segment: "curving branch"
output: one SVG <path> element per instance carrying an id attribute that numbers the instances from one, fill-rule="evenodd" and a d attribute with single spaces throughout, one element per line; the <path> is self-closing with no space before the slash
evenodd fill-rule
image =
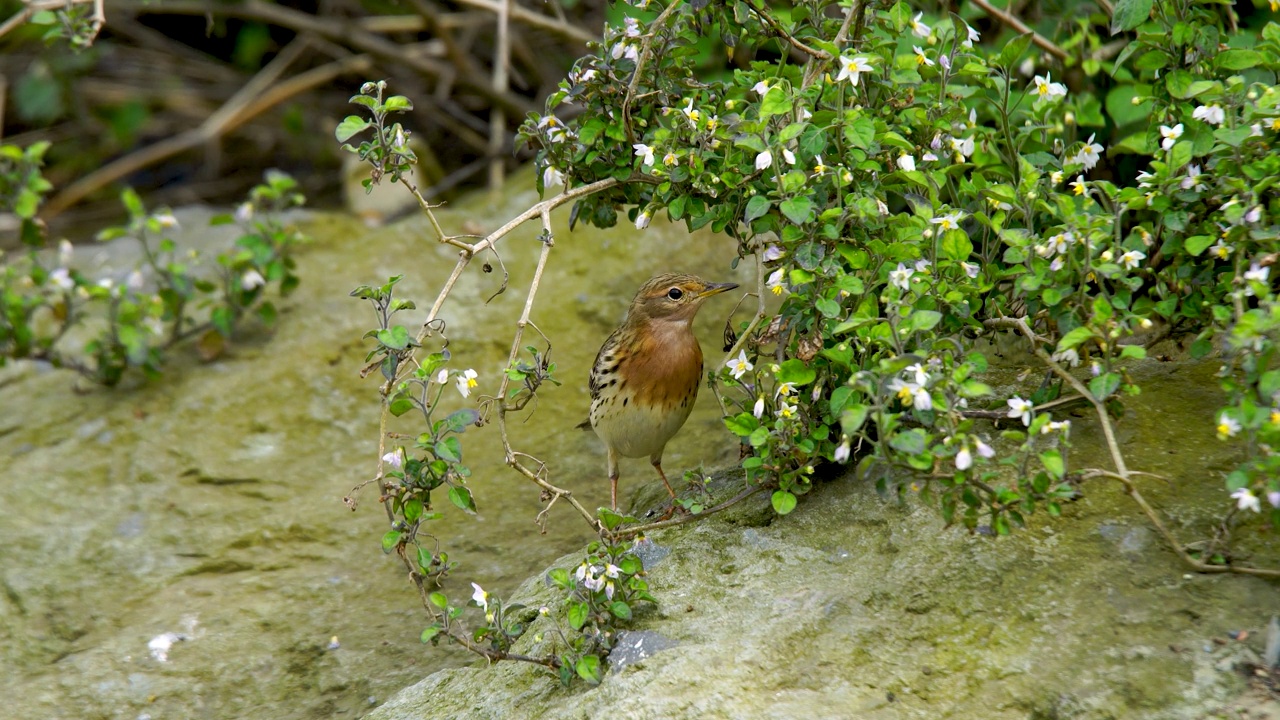
<path id="1" fill-rule="evenodd" d="M 1054 373 L 1092 404 L 1097 414 L 1115 471 L 1089 470 L 1085 475 L 1106 477 L 1119 481 L 1165 541 L 1183 563 L 1198 572 L 1209 573 L 1236 573 L 1268 578 L 1280 578 L 1280 570 L 1231 565 L 1217 565 L 1206 563 L 1191 556 L 1168 529 L 1159 516 L 1141 494 L 1132 480 L 1132 475 L 1144 473 L 1128 470 L 1115 435 L 1114 429 L 1103 401 L 1094 397 L 1085 384 L 1052 359 L 1043 346 L 1050 343 L 1047 338 L 1037 335 L 1023 318 L 1001 317 L 985 320 L 983 325 L 989 328 L 1012 329 L 1023 335 L 1029 342 L 1035 355 Z"/>
<path id="2" fill-rule="evenodd" d="M 1052 42 L 1037 33 L 1019 19 L 1006 11 L 995 7 L 987 0 L 973 0 L 973 3 L 989 15 L 997 19 L 1017 32 L 1023 34 L 1031 33 L 1033 43 L 1060 60 L 1066 60 L 1070 57 L 1067 52 Z"/>

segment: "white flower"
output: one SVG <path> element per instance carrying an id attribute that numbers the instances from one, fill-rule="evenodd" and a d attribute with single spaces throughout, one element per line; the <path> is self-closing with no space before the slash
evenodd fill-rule
<path id="1" fill-rule="evenodd" d="M 1237 508 L 1240 510 L 1251 510 L 1254 512 L 1260 512 L 1260 502 L 1258 497 L 1253 494 L 1249 488 L 1241 488 L 1232 493 L 1230 497 L 1237 500 Z"/>
<path id="2" fill-rule="evenodd" d="M 1280 508 L 1280 491 L 1270 491 L 1267 495 L 1268 502 L 1275 508 Z"/>
<path id="3" fill-rule="evenodd" d="M 478 386 L 477 378 L 478 376 L 474 369 L 468 369 L 458 375 L 456 379 L 456 384 L 459 392 L 465 398 L 469 397 L 472 389 Z"/>
<path id="4" fill-rule="evenodd" d="M 1154 177 L 1154 175 L 1146 171 L 1142 171 L 1137 174 L 1136 178 L 1139 182 L 1139 187 L 1148 188 L 1152 186 L 1150 182 Z"/>
<path id="5" fill-rule="evenodd" d="M 951 138 L 950 143 L 951 149 L 959 156 L 961 161 L 967 158 L 973 154 L 975 147 L 974 138 L 971 136 L 964 139 Z"/>
<path id="6" fill-rule="evenodd" d="M 1262 267 L 1256 263 L 1252 263 L 1249 270 L 1244 273 L 1244 279 L 1248 281 L 1266 282 L 1269 275 L 1269 267 Z"/>
<path id="7" fill-rule="evenodd" d="M 624 20 L 624 34 L 628 37 L 639 37 L 641 33 L 638 18 L 626 17 Z"/>
<path id="8" fill-rule="evenodd" d="M 71 242 L 65 239 L 59 240 L 58 249 L 58 254 L 59 264 L 66 265 L 70 263 L 74 254 L 74 247 Z"/>
<path id="9" fill-rule="evenodd" d="M 1135 250 L 1129 250 L 1122 254 L 1119 260 L 1127 269 L 1135 269 L 1141 263 L 1139 262 L 1147 257 L 1143 252 Z"/>
<path id="10" fill-rule="evenodd" d="M 237 222 L 244 223 L 249 221 L 254 216 L 254 205 L 250 202 L 247 201 L 238 205 L 234 212 L 234 218 Z"/>
<path id="11" fill-rule="evenodd" d="M 966 23 L 965 24 L 967 31 L 967 39 L 962 43 L 962 47 L 967 48 L 972 48 L 974 43 L 978 42 L 980 39 L 979 33 L 973 28 Z"/>
<path id="12" fill-rule="evenodd" d="M 772 154 L 768 149 L 758 154 L 755 159 L 754 164 L 756 170 L 764 170 L 772 165 Z"/>
<path id="13" fill-rule="evenodd" d="M 1094 141 L 1096 134 L 1092 134 L 1071 161 L 1082 165 L 1086 171 L 1094 168 L 1100 160 L 1100 153 L 1105 149 Z"/>
<path id="14" fill-rule="evenodd" d="M 795 417 L 798 409 L 797 405 L 791 404 L 784 401 L 780 405 L 777 411 L 777 417 L 784 419 L 790 419 Z"/>
<path id="15" fill-rule="evenodd" d="M 967 276 L 972 279 L 978 276 L 981 267 L 975 263 L 961 262 L 961 266 Z"/>
<path id="16" fill-rule="evenodd" d="M 796 165 L 796 158 L 793 152 L 787 148 L 783 148 L 783 157 L 786 162 L 790 165 Z"/>
<path id="17" fill-rule="evenodd" d="M 932 263 L 927 259 L 921 259 L 915 261 L 914 268 L 916 272 L 925 272 L 929 266 L 930 267 Z"/>
<path id="18" fill-rule="evenodd" d="M 730 359 L 725 366 L 730 369 L 730 374 L 739 381 L 747 372 L 751 371 L 754 367 L 747 358 L 744 350 L 740 350 L 739 357 Z"/>
<path id="19" fill-rule="evenodd" d="M 909 24 L 913 34 L 920 38 L 928 38 L 931 33 L 931 28 L 920 21 L 924 13 L 922 12 L 916 14 Z"/>
<path id="20" fill-rule="evenodd" d="M 442 368 L 436 376 L 435 381 L 437 384 L 444 385 L 448 380 L 448 368 Z"/>
<path id="21" fill-rule="evenodd" d="M 790 397 L 795 391 L 794 383 L 784 382 L 779 384 L 775 392 L 775 396 Z"/>
<path id="22" fill-rule="evenodd" d="M 783 269 L 779 268 L 770 275 L 766 282 L 766 287 L 775 295 L 781 296 L 787 289 L 784 281 L 785 273 Z"/>
<path id="23" fill-rule="evenodd" d="M 914 383 L 908 382 L 898 378 L 894 378 L 887 387 L 896 394 L 904 403 L 909 401 L 916 410 L 926 411 L 932 409 L 932 397 L 927 390 Z"/>
<path id="24" fill-rule="evenodd" d="M 564 184 L 565 178 L 563 174 L 556 168 L 550 165 L 544 170 L 543 177 L 543 182 L 544 188 L 548 188 Z"/>
<path id="25" fill-rule="evenodd" d="M 1210 254 L 1224 260 L 1229 258 L 1231 254 L 1234 250 L 1234 246 L 1226 243 L 1220 238 L 1215 245 L 1209 249 Z"/>
<path id="26" fill-rule="evenodd" d="M 994 457 L 995 453 L 994 449 L 979 439 L 975 439 L 975 444 L 979 455 L 987 459 Z"/>
<path id="27" fill-rule="evenodd" d="M 765 400 L 763 395 L 760 395 L 755 403 L 753 407 L 753 415 L 758 419 L 762 417 L 765 409 Z"/>
<path id="28" fill-rule="evenodd" d="M 933 66 L 935 63 L 927 56 L 922 48 L 918 46 L 913 46 L 913 52 L 916 56 L 918 65 Z"/>
<path id="29" fill-rule="evenodd" d="M 644 210 L 637 215 L 635 222 L 635 227 L 641 231 L 649 226 L 651 219 L 651 215 L 648 210 Z"/>
<path id="30" fill-rule="evenodd" d="M 1225 439 L 1235 436 L 1241 430 L 1241 426 L 1240 422 L 1225 414 L 1220 415 L 1218 424 L 1216 429 L 1220 438 Z"/>
<path id="31" fill-rule="evenodd" d="M 957 469 L 962 471 L 967 469 L 972 466 L 972 456 L 967 446 L 962 446 L 961 448 L 955 457 L 955 465 Z"/>
<path id="32" fill-rule="evenodd" d="M 934 162 L 938 160 L 938 158 L 936 154 L 932 152 L 926 152 L 922 157 L 922 162 Z"/>
<path id="33" fill-rule="evenodd" d="M 1185 190 L 1192 189 L 1199 191 L 1206 187 L 1201 179 L 1203 174 L 1199 165 L 1189 165 L 1187 171 L 1187 176 L 1182 179 L 1180 183 L 1180 187 Z"/>
<path id="34" fill-rule="evenodd" d="M 946 71 L 950 71 L 952 66 L 951 61 L 948 55 L 943 54 L 939 56 L 938 64 Z"/>
<path id="35" fill-rule="evenodd" d="M 931 219 L 931 223 L 941 226 L 938 228 L 942 231 L 954 230 L 959 228 L 959 222 L 964 219 L 965 215 L 961 210 L 956 212 Z"/>
<path id="36" fill-rule="evenodd" d="M 1065 267 L 1065 263 L 1063 259 L 1063 256 L 1059 255 L 1052 261 L 1049 267 L 1051 271 L 1056 272 L 1060 271 Z"/>
<path id="37" fill-rule="evenodd" d="M 1031 421 L 1031 416 L 1033 408 L 1033 403 L 1016 396 L 1006 400 L 1009 408 L 1007 417 L 1012 418 L 1020 418 L 1025 426 L 1029 426 Z"/>
<path id="38" fill-rule="evenodd" d="M 1261 206 L 1254 206 L 1248 211 L 1246 213 L 1243 218 L 1246 223 L 1257 223 L 1261 217 Z"/>
<path id="39" fill-rule="evenodd" d="M 762 99 L 764 95 L 766 95 L 770 88 L 767 80 L 761 80 L 751 89 L 758 94 Z"/>
<path id="40" fill-rule="evenodd" d="M 847 463 L 849 459 L 851 449 L 849 440 L 845 439 L 836 449 L 833 456 L 834 461 L 841 463 Z"/>
<path id="41" fill-rule="evenodd" d="M 487 613 L 489 604 L 489 594 L 480 586 L 472 581 L 473 593 L 472 600 L 479 606 L 484 608 Z"/>
<path id="42" fill-rule="evenodd" d="M 1070 367 L 1078 367 L 1081 362 L 1078 352 L 1073 348 L 1051 354 L 1051 360 L 1060 363 L 1064 363 Z"/>
<path id="43" fill-rule="evenodd" d="M 685 116 L 689 119 L 692 124 L 696 126 L 701 116 L 700 112 L 694 108 L 694 102 L 693 98 L 689 98 L 688 103 L 682 110 Z"/>
<path id="44" fill-rule="evenodd" d="M 824 175 L 829 169 L 823 162 L 821 155 L 817 155 L 813 169 L 813 175 L 815 177 Z"/>
<path id="45" fill-rule="evenodd" d="M 1170 150 L 1183 133 L 1183 125 L 1179 123 L 1172 127 L 1160 125 L 1160 133 L 1163 139 L 1161 145 L 1164 150 Z"/>
<path id="46" fill-rule="evenodd" d="M 400 470 L 403 468 L 404 460 L 404 456 L 400 449 L 396 449 L 383 455 L 381 460 L 396 470 Z"/>
<path id="47" fill-rule="evenodd" d="M 1044 99 L 1049 101 L 1066 96 L 1067 92 L 1065 85 L 1051 81 L 1051 73 L 1046 72 L 1045 76 L 1035 76 L 1033 80 L 1035 85 L 1036 94 L 1038 99 Z"/>
<path id="48" fill-rule="evenodd" d="M 1219 105 L 1215 104 L 1205 106 L 1201 106 L 1195 109 L 1192 114 L 1193 119 L 1202 120 L 1207 123 L 1221 126 L 1225 121 L 1225 112 Z"/>
<path id="49" fill-rule="evenodd" d="M 1050 173 L 1050 177 L 1051 183 L 1055 185 L 1060 184 L 1063 180 L 1065 176 L 1063 172 L 1059 170 L 1055 170 Z"/>
<path id="50" fill-rule="evenodd" d="M 1041 434 L 1047 434 L 1060 431 L 1064 433 L 1068 433 L 1070 429 L 1070 420 L 1065 420 L 1063 421 L 1052 421 L 1045 424 L 1041 429 Z"/>
<path id="51" fill-rule="evenodd" d="M 916 363 L 905 368 L 904 372 L 911 374 L 914 374 L 914 379 L 915 383 L 921 386 L 927 385 L 929 379 L 929 375 L 921 363 Z"/>
<path id="52" fill-rule="evenodd" d="M 1069 184 L 1072 188 L 1075 195 L 1084 195 L 1086 191 L 1086 184 L 1083 175 L 1081 175 Z"/>
<path id="53" fill-rule="evenodd" d="M 914 273 L 914 269 L 906 267 L 903 263 L 898 263 L 897 268 L 889 273 L 889 278 L 892 284 L 904 290 L 909 290 L 911 277 Z"/>
<path id="54" fill-rule="evenodd" d="M 916 170 L 915 158 L 911 155 L 904 153 L 897 158 L 896 163 L 900 169 L 907 172 L 911 172 Z"/>
<path id="55" fill-rule="evenodd" d="M 160 227 L 165 229 L 178 227 L 178 222 L 175 216 L 170 212 L 162 212 L 154 216 L 155 221 L 156 220 Z"/>
<path id="56" fill-rule="evenodd" d="M 141 290 L 145 283 L 145 279 L 140 270 L 134 269 L 126 279 L 126 286 L 131 290 L 136 292 Z"/>
<path id="57" fill-rule="evenodd" d="M 841 65 L 841 69 L 836 78 L 837 82 L 848 78 L 854 87 L 858 85 L 860 73 L 866 72 L 870 72 L 872 68 L 867 59 L 861 56 L 856 56 L 851 59 L 841 56 L 838 58 Z"/>
<path id="58" fill-rule="evenodd" d="M 668 167 L 678 165 L 679 159 L 674 151 L 668 151 L 663 158 L 663 164 Z"/>
<path id="59" fill-rule="evenodd" d="M 266 281 L 264 277 L 255 269 L 249 269 L 241 278 L 241 288 L 246 291 L 250 291 L 265 285 Z"/>
<path id="60" fill-rule="evenodd" d="M 643 143 L 636 143 L 633 146 L 635 156 L 643 158 L 643 166 L 652 166 L 654 163 L 654 148 Z"/>
<path id="61" fill-rule="evenodd" d="M 785 255 L 785 251 L 776 244 L 768 244 L 765 249 L 762 258 L 763 262 L 770 262 L 778 260 Z"/>
<path id="62" fill-rule="evenodd" d="M 64 267 L 60 267 L 51 272 L 49 276 L 49 281 L 56 287 L 62 290 L 69 290 L 73 288 L 76 282 L 71 277 L 68 269 Z"/>

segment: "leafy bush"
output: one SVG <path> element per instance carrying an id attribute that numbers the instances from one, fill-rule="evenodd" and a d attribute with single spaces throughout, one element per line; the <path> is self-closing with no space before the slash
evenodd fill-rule
<path id="1" fill-rule="evenodd" d="M 243 230 L 232 251 L 218 255 L 216 277 L 204 277 L 198 272 L 199 254 L 180 252 L 168 234 L 178 222 L 167 208 L 149 213 L 136 193 L 126 189 L 120 197 L 129 217 L 127 226 L 104 229 L 97 237 L 102 242 L 128 236 L 141 242 L 146 268 L 136 268 L 122 284 L 105 278 L 95 282 L 69 266 L 73 248 L 67 240 L 60 241 L 56 254 L 45 250 L 47 235 L 36 215 L 43 195 L 52 188 L 38 172 L 47 143 L 23 149 L 10 145 L 0 146 L 0 212 L 11 212 L 19 221 L 19 236 L 28 250 L 0 265 L 0 366 L 12 359 L 35 359 L 73 370 L 103 385 L 117 385 L 131 367 L 152 378 L 160 373 L 166 347 L 195 336 L 204 356 L 217 356 L 245 315 L 253 314 L 270 326 L 278 314 L 267 293 L 273 285 L 284 296 L 298 285 L 291 252 L 304 238 L 296 229 L 283 226 L 278 212 L 304 203 L 292 177 L 272 171 L 235 212 L 211 218 L 211 225 L 238 224 Z M 104 324 L 79 350 L 69 349 L 68 333 L 87 320 Z"/>
<path id="2" fill-rule="evenodd" d="M 1224 479 L 1235 509 L 1263 513 L 1280 527 L 1280 379 L 1275 350 L 1280 327 L 1274 278 L 1278 170 L 1280 24 L 1238 30 L 1230 7 L 1122 0 L 1111 14 L 1080 17 L 1063 47 L 1039 35 L 991 29 L 982 45 L 979 11 L 931 18 L 905 3 L 811 3 L 765 7 L 739 0 L 727 3 L 646 3 L 571 71 L 542 114 L 528 117 L 520 139 L 538 149 L 536 184 L 549 198 L 474 245 L 437 231 L 440 240 L 463 248 L 454 277 L 519 222 L 541 216 L 551 245 L 547 212 L 572 201 L 572 220 L 610 228 L 622 213 L 641 230 L 658 214 L 727 235 L 756 266 L 759 307 L 712 378 L 727 408 L 726 426 L 745 446 L 746 493 L 768 489 L 776 512 L 786 515 L 810 489 L 816 464 L 858 459 L 883 488 L 937 502 L 946 521 L 1005 535 L 1040 508 L 1056 516 L 1090 476 L 1118 480 L 1182 560 L 1196 570 L 1278 576 L 1280 571 L 1240 565 L 1224 552 L 1204 559 L 1188 554 L 1143 497 L 1115 439 L 1113 421 L 1124 412 L 1124 397 L 1141 392 L 1128 367 L 1162 339 L 1186 340 L 1192 357 L 1223 353 L 1226 405 L 1203 429 L 1246 444 L 1243 461 Z M 433 432 L 412 451 L 423 464 L 442 459 L 424 392 L 438 352 L 413 371 L 415 346 L 433 337 L 452 278 L 441 292 L 417 338 L 395 335 L 383 316 L 371 365 L 384 368 L 386 411 L 422 406 Z M 1045 368 L 1044 382 L 1028 397 L 997 397 L 983 378 L 988 363 L 974 340 L 1013 331 Z M 373 128 L 376 137 L 348 150 L 399 168 L 403 129 L 387 123 L 381 85 L 367 84 L 353 101 L 372 110 L 373 122 L 349 117 L 338 129 L 339 142 Z M 1108 444 L 1111 468 L 1072 468 L 1069 461 L 1071 423 L 1050 412 L 1071 401 L 1091 405 Z M 506 381 L 477 417 L 496 411 L 511 465 L 542 488 L 550 505 L 570 495 L 545 480 L 546 464 L 510 450 L 504 414 L 522 407 Z M 509 636 L 491 617 L 469 637 L 424 590 L 434 630 L 491 658 L 512 657 L 506 647 L 477 649 L 476 639 Z M 566 637 L 567 657 L 524 658 L 595 680 L 607 643 L 594 643 Z M 440 562 L 430 554 L 415 566 L 406 541 L 423 527 L 392 500 L 393 542 L 420 584 Z M 589 556 L 584 577 L 555 574 L 571 629 L 604 563 Z M 604 511 L 593 515 L 574 505 L 599 528 L 604 548 L 654 527 Z M 727 74 L 706 67 L 718 42 L 754 62 Z M 404 492 L 397 469 L 380 473 L 385 499 Z M 527 304 L 512 350 L 512 374 L 528 312 Z M 991 417 L 1013 426 L 992 438 Z M 1052 78 L 1069 67 L 1072 88 Z M 572 105 L 572 121 L 555 115 Z M 1107 43 L 1106 30 L 1127 38 Z"/>

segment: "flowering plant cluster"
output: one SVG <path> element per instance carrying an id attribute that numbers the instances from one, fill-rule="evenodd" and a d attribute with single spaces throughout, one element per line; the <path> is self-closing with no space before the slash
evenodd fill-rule
<path id="1" fill-rule="evenodd" d="M 794 510 L 822 462 L 855 463 L 885 492 L 916 493 L 971 530 L 1005 535 L 1037 509 L 1057 516 L 1089 476 L 1117 479 L 1183 560 L 1197 570 L 1275 575 L 1279 571 L 1235 564 L 1227 552 L 1201 559 L 1184 550 L 1143 497 L 1114 437 L 1125 396 L 1141 392 L 1129 369 L 1166 337 L 1184 342 L 1192 358 L 1221 352 L 1227 405 L 1203 427 L 1227 440 L 1244 440 L 1243 461 L 1225 477 L 1224 513 L 1266 513 L 1280 526 L 1280 378 L 1275 352 L 1280 329 L 1274 280 L 1280 123 L 1280 25 L 1242 28 L 1226 7 L 1118 0 L 1107 28 L 1082 19 L 1068 49 L 966 6 L 960 15 L 935 15 L 905 3 L 800 3 L 783 12 L 745 0 L 723 3 L 649 1 L 627 13 L 521 128 L 520 140 L 538 149 L 535 183 L 546 199 L 474 245 L 443 234 L 425 203 L 439 240 L 463 249 L 453 277 L 518 222 L 538 216 L 545 223 L 539 273 L 553 244 L 547 214 L 572 202 L 571 221 L 610 227 L 623 215 L 642 231 L 659 215 L 727 235 L 757 270 L 758 313 L 737 327 L 726 361 L 711 373 L 731 433 L 741 439 L 746 486 L 736 498 L 766 488 L 779 515 Z M 419 547 L 431 491 L 446 486 L 455 505 L 472 508 L 456 438 L 468 425 L 524 407 L 555 368 L 536 346 L 516 362 L 537 282 L 535 278 L 498 393 L 481 399 L 481 409 L 435 418 L 432 409 L 451 380 L 465 396 L 474 377 L 445 370 L 447 350 L 418 358 L 419 342 L 443 334 L 435 315 L 448 293 L 447 284 L 417 338 L 390 324 L 390 314 L 412 306 L 390 299 L 396 277 L 383 287 L 357 290 L 380 314 L 367 373 L 381 367 L 388 414 L 419 411 L 430 431 L 385 456 L 378 475 L 393 525 L 383 545 L 402 554 L 435 620 L 423 640 L 455 642 L 488 658 L 532 661 L 593 683 L 601 679 L 616 630 L 638 601 L 653 602 L 629 537 L 682 519 L 644 525 L 605 509 L 593 515 L 548 481 L 548 465 L 513 450 L 503 430 L 507 463 L 541 488 L 548 507 L 564 499 L 601 533 L 578 569 L 553 571 L 548 581 L 565 594 L 553 617 L 555 651 L 538 656 L 517 655 L 510 642 L 533 613 L 514 614 L 477 585 L 472 600 L 486 621 L 469 633 L 460 626 L 463 610 L 422 584 L 451 568 L 447 555 Z M 397 178 L 411 161 L 403 129 L 386 118 L 409 103 L 368 82 L 355 99 L 373 118 L 349 117 L 337 130 L 340 143 L 371 130 L 372 139 L 344 147 Z M 975 339 L 1006 332 L 1023 338 L 1045 374 L 1032 392 L 995 383 Z M 1059 408 L 1083 402 L 1106 437 L 1112 468 L 1071 468 L 1071 422 Z M 706 65 L 718 42 L 740 57 L 772 53 L 727 72 Z M 1126 40 L 1104 43 L 1106 30 Z"/>
<path id="2" fill-rule="evenodd" d="M 168 209 L 148 212 L 137 194 L 127 188 L 120 197 L 129 217 L 126 226 L 105 229 L 96 236 L 101 242 L 128 236 L 139 240 L 144 262 L 122 279 L 107 277 L 93 280 L 74 267 L 72 244 L 62 239 L 55 250 L 46 248 L 48 240 L 44 225 L 35 217 L 42 198 L 52 187 L 38 173 L 47 142 L 23 150 L 11 145 L 0 146 L 0 212 L 11 212 L 19 220 L 19 235 L 27 251 L 7 259 L 0 268 L 0 366 L 10 359 L 36 359 L 75 371 L 108 387 L 119 383 L 131 367 L 152 378 L 160 373 L 166 348 L 192 337 L 205 358 L 219 356 L 242 320 L 251 315 L 270 326 L 278 315 L 268 293 L 273 287 L 283 296 L 298 286 L 291 252 L 305 238 L 295 229 L 282 224 L 280 212 L 304 204 L 292 177 L 271 171 L 234 213 L 212 217 L 210 225 L 236 224 L 242 231 L 231 250 L 218 254 L 216 273 L 201 273 L 199 252 L 180 252 L 169 235 L 179 223 Z M 96 328 L 78 349 L 73 347 L 74 330 L 83 324 Z"/>
<path id="3" fill-rule="evenodd" d="M 1225 481 L 1240 509 L 1266 512 L 1280 525 L 1280 481 L 1273 449 L 1280 418 L 1273 325 L 1277 155 L 1280 100 L 1273 81 L 1280 64 L 1280 25 L 1268 21 L 1230 33 L 1229 10 L 1160 2 L 1118 2 L 1109 30 L 1130 37 L 1110 55 L 1098 51 L 1105 29 L 1082 21 L 1077 52 L 987 23 L 978 12 L 933 17 L 903 2 L 827 12 L 824 4 L 782 17 L 749 2 L 687 6 L 676 2 L 651 21 L 632 18 L 608 32 L 598 54 L 584 58 L 521 132 L 539 151 L 538 185 L 549 194 L 614 177 L 619 183 L 575 202 L 574 217 L 605 228 L 624 210 L 639 229 L 664 210 L 670 219 L 728 234 L 760 264 L 762 293 L 782 300 L 777 313 L 746 325 L 720 376 L 733 411 L 725 423 L 752 450 L 743 463 L 749 481 L 773 487 L 774 508 L 788 513 L 822 460 L 910 471 L 878 474 L 879 484 L 938 498 L 946 518 L 1004 533 L 1039 506 L 1055 514 L 1078 491 L 1067 462 L 1071 425 L 1044 408 L 1077 397 L 1116 417 L 1124 395 L 1140 392 L 1125 368 L 1161 338 L 1190 336 L 1195 358 L 1222 349 L 1229 406 L 1205 423 L 1206 432 L 1246 438 L 1248 460 Z M 1030 397 L 999 397 L 981 380 L 987 361 L 971 349 L 974 335 L 1018 331 L 1042 354 L 1049 376 Z M 710 81 L 690 47 L 699 27 L 715 27 L 735 50 L 778 47 L 799 61 L 756 63 Z M 1075 91 L 1064 84 L 1054 54 L 1069 68 Z M 1007 419 L 1003 433 L 981 420 L 995 415 Z M 555 113 L 573 107 L 577 119 L 564 122 Z M 999 457 L 997 438 L 1017 450 Z"/>

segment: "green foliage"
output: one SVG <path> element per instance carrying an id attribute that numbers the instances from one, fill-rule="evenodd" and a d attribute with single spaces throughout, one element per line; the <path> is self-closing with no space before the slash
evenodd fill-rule
<path id="1" fill-rule="evenodd" d="M 347 116 L 336 128 L 335 135 L 344 150 L 352 153 L 371 165 L 371 176 L 361 182 L 367 192 L 371 192 L 374 185 L 379 184 L 384 175 L 389 175 L 391 182 L 407 182 L 403 177 L 409 171 L 418 158 L 409 146 L 410 133 L 398 123 L 390 123 L 389 118 L 392 114 L 413 110 L 412 102 L 403 96 L 382 97 L 387 86 L 385 81 L 363 83 L 359 94 L 350 98 L 350 103 L 365 108 L 369 115 L 369 119 L 354 115 Z M 361 142 L 358 146 L 351 145 L 348 141 L 370 129 L 374 130 L 373 139 Z"/>
<path id="2" fill-rule="evenodd" d="M 1138 392 L 1124 365 L 1145 356 L 1143 344 L 1172 333 L 1199 333 L 1201 353 L 1248 326 L 1253 343 L 1235 342 L 1229 414 L 1250 430 L 1251 470 L 1233 476 L 1255 495 L 1280 492 L 1266 437 L 1255 440 L 1280 398 L 1262 379 L 1271 370 L 1273 283 L 1265 277 L 1277 242 L 1276 137 L 1280 127 L 1280 25 L 1230 36 L 1219 8 L 1137 0 L 1117 3 L 1109 27 L 1083 22 L 1069 46 L 1099 47 L 1107 34 L 1137 31 L 1112 61 L 1090 54 L 1080 60 L 1087 87 L 1073 93 L 1046 72 L 1027 84 L 1016 72 L 1031 45 L 1030 34 L 981 45 L 967 23 L 954 17 L 931 22 L 905 3 L 870 7 L 854 42 L 835 43 L 844 16 L 819 5 L 776 15 L 745 2 L 678 7 L 663 23 L 632 18 L 608 32 L 599 54 L 583 58 L 547 102 L 548 114 L 527 119 L 521 138 L 539 149 L 539 189 L 563 180 L 569 188 L 611 177 L 627 182 L 577 201 L 573 216 L 606 228 L 624 208 L 641 228 L 661 209 L 693 229 L 707 226 L 738 239 L 740 254 L 760 253 L 781 310 L 768 331 L 754 330 L 721 379 L 741 392 L 725 425 L 752 450 L 743 463 L 749 482 L 774 486 L 773 506 L 784 515 L 808 489 L 813 466 L 821 460 L 849 461 L 854 445 L 864 449 L 882 487 L 936 498 L 946 519 L 1005 533 L 1038 507 L 1056 514 L 1075 491 L 1068 463 L 1069 426 L 1036 409 L 1062 392 L 1054 375 L 1032 397 L 994 398 L 969 341 L 1014 316 L 1024 316 L 1060 371 L 1084 364 L 1092 370 L 1089 394 L 1117 412 L 1124 395 Z M 717 31 L 739 51 L 808 48 L 804 64 L 756 62 L 723 81 L 702 79 L 688 48 Z M 1005 434 L 1000 458 L 968 407 L 997 407 L 1023 430 Z M 1131 182 L 1089 177 L 1107 157 L 1114 167 L 1146 168 Z M 580 111 L 570 123 L 551 112 L 568 103 Z M 762 363 L 778 347 L 786 362 Z"/>
<path id="3" fill-rule="evenodd" d="M 116 385 L 132 367 L 153 378 L 161 372 L 165 349 L 187 338 L 198 337 L 201 352 L 208 358 L 219 354 L 245 316 L 253 315 L 266 325 L 273 325 L 278 313 L 267 292 L 273 286 L 284 296 L 298 286 L 291 252 L 304 239 L 296 230 L 282 225 L 278 212 L 304 203 L 293 179 L 276 171 L 268 173 L 264 183 L 254 188 L 235 214 L 212 218 L 211 225 L 236 223 L 243 229 L 232 250 L 218 255 L 215 278 L 198 274 L 199 254 L 181 253 L 167 233 L 178 224 L 169 210 L 148 212 L 135 192 L 126 189 L 120 197 L 130 219 L 125 226 L 105 229 L 97 237 L 104 241 L 126 236 L 139 239 L 146 265 L 133 271 L 123 284 L 107 278 L 94 282 L 70 266 L 73 247 L 64 239 L 55 253 L 44 249 L 47 239 L 36 214 L 40 201 L 51 186 L 38 174 L 45 143 L 23 150 L 10 145 L 0 146 L 0 211 L 12 212 L 21 220 L 20 234 L 28 249 L 23 255 L 10 258 L 0 269 L 0 365 L 11 359 L 34 358 L 76 371 L 104 385 Z M 67 332 L 89 320 L 105 324 L 78 352 L 65 348 Z"/>

